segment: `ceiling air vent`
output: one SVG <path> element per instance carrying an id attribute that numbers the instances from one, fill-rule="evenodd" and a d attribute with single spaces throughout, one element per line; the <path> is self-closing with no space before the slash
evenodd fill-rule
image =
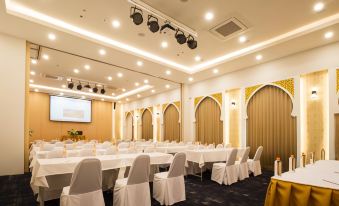
<path id="1" fill-rule="evenodd" d="M 42 77 L 47 79 L 56 80 L 60 81 L 63 80 L 63 77 L 50 75 L 48 74 L 41 74 Z"/>
<path id="2" fill-rule="evenodd" d="M 241 22 L 236 18 L 234 17 L 225 21 L 211 29 L 210 30 L 211 33 L 219 39 L 222 40 L 226 40 L 231 38 L 240 33 L 241 33 L 247 29 L 247 27 Z"/>

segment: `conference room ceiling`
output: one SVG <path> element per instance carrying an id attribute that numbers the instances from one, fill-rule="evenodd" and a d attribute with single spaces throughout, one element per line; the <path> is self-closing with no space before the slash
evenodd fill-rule
<path id="1" fill-rule="evenodd" d="M 178 0 L 168 1 L 142 0 L 142 2 L 163 13 L 197 32 L 198 49 L 190 50 L 186 44 L 179 45 L 174 37 L 174 32 L 168 31 L 164 34 L 150 32 L 146 24 L 148 12 L 143 12 L 144 21 L 142 25 L 136 26 L 129 17 L 130 7 L 134 5 L 126 0 L 117 0 L 113 1 L 103 0 L 96 1 L 86 0 L 63 1 L 57 0 L 8 0 L 2 2 L 0 6 L 0 31 L 22 38 L 34 43 L 57 49 L 134 70 L 175 81 L 185 83 L 197 82 L 223 74 L 239 70 L 299 52 L 331 43 L 339 40 L 339 1 L 331 0 L 325 1 L 325 9 L 320 12 L 314 12 L 313 7 L 316 2 L 305 0 L 295 1 L 291 0 L 279 1 L 262 0 L 252 1 L 227 1 L 223 0 L 207 1 Z M 242 32 L 222 40 L 217 37 L 209 30 L 231 18 L 235 18 L 245 25 L 246 29 Z M 213 12 L 214 18 L 209 21 L 205 20 L 204 16 L 206 12 Z M 333 31 L 335 35 L 329 39 L 324 39 L 324 32 Z M 51 17 L 64 24 L 48 22 L 46 16 Z M 120 28 L 113 28 L 112 23 L 115 19 L 120 22 Z M 243 44 L 239 42 L 239 36 L 246 36 L 247 40 Z M 51 33 L 55 34 L 56 39 L 52 41 L 47 37 Z M 132 81 L 127 85 L 116 84 L 116 87 L 131 87 Z M 167 48 L 160 47 L 163 40 L 169 44 Z M 106 55 L 99 55 L 100 48 L 106 50 Z M 96 71 L 102 77 L 106 75 L 101 69 Z M 137 61 L 143 61 L 142 67 L 137 65 Z M 262 59 L 256 60 L 258 54 L 262 55 Z M 201 56 L 200 61 L 195 61 L 196 56 Z M 35 12 L 23 12 L 22 8 Z M 74 26 L 78 29 L 72 30 L 69 25 Z M 92 32 L 90 36 L 83 30 Z M 32 16 L 32 14 L 40 14 L 40 16 Z M 120 43 L 113 45 L 112 41 Z M 158 20 L 161 25 L 164 21 Z M 96 77 L 94 81 L 100 80 Z M 95 37 L 100 34 L 100 38 Z"/>

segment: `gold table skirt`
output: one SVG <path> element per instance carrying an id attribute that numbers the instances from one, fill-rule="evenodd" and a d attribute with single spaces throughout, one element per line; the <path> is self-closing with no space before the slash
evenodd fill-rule
<path id="1" fill-rule="evenodd" d="M 273 179 L 271 179 L 266 195 L 265 202 L 265 206 L 339 206 L 339 190 L 335 190 L 331 189 L 300 184 L 289 182 Z"/>

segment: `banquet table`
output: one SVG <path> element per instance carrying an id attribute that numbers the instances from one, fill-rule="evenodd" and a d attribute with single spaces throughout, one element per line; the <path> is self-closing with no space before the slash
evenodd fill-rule
<path id="1" fill-rule="evenodd" d="M 273 176 L 272 178 L 266 194 L 265 206 L 277 206 L 290 205 L 307 206 L 311 205 L 332 206 L 339 206 L 339 161 L 331 160 L 321 160 L 313 164 L 306 165 L 306 168 L 298 168 L 293 172 L 286 172 L 279 176 Z"/>
<path id="2" fill-rule="evenodd" d="M 185 152 L 187 151 L 189 147 L 187 146 L 159 146 L 161 147 L 157 147 L 156 146 L 155 151 L 163 153 L 167 153 L 172 154 L 180 152 Z"/>
<path id="3" fill-rule="evenodd" d="M 125 154 L 109 155 L 105 155 L 89 157 L 71 157 L 63 158 L 45 159 L 41 159 L 37 158 L 32 168 L 31 186 L 35 194 L 41 193 L 44 188 L 50 188 L 46 177 L 49 176 L 65 174 L 72 174 L 77 164 L 82 160 L 86 158 L 96 158 L 100 160 L 102 166 L 102 170 L 108 170 L 127 167 L 127 166 L 131 166 L 134 160 L 140 154 L 137 153 L 133 154 Z M 173 157 L 171 154 L 159 153 L 142 153 L 150 156 L 151 165 L 170 164 L 172 161 Z M 44 200 L 41 194 L 39 198 L 40 202 L 40 206 L 44 204 Z"/>

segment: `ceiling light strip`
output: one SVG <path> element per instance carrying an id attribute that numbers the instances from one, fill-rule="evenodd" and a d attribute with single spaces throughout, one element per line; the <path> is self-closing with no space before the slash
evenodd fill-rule
<path id="1" fill-rule="evenodd" d="M 138 88 L 116 96 L 117 99 L 121 99 L 125 97 L 126 97 L 142 92 L 150 89 L 154 87 L 150 85 L 145 85 L 143 86 L 142 86 Z"/>
<path id="2" fill-rule="evenodd" d="M 102 35 L 86 30 L 52 17 L 36 11 L 32 9 L 26 7 L 10 0 L 6 0 L 6 8 L 8 13 L 45 25 L 45 26 L 52 25 L 54 28 L 59 29 L 65 32 L 71 32 L 71 33 L 95 42 L 98 43 L 103 43 L 108 46 L 112 46 L 122 51 L 131 53 L 147 59 L 156 61 L 156 62 L 165 64 L 172 67 L 188 72 L 191 71 L 191 68 L 185 66 L 170 60 L 161 57 L 143 50 L 137 48 L 118 41 L 112 39 Z"/>

